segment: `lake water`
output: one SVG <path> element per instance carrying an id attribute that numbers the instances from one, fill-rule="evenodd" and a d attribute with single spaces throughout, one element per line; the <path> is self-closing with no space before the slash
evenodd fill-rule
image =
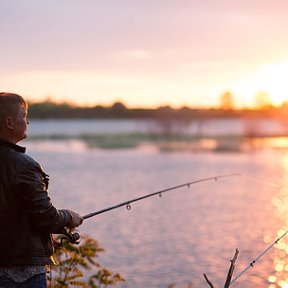
<path id="1" fill-rule="evenodd" d="M 228 177 L 200 183 L 163 194 L 161 198 L 154 197 L 132 204 L 132 209 L 119 208 L 86 220 L 80 228 L 80 232 L 97 239 L 106 251 L 100 255 L 99 262 L 115 272 L 121 273 L 127 281 L 116 286 L 133 288 L 152 287 L 163 288 L 175 283 L 177 287 L 209 287 L 202 276 L 205 272 L 215 287 L 223 287 L 228 269 L 236 248 L 240 250 L 235 269 L 234 276 L 241 272 L 246 266 L 269 246 L 288 226 L 288 184 L 287 180 L 288 154 L 286 150 L 275 150 L 267 149 L 246 153 L 176 152 L 164 153 L 150 146 L 145 146 L 140 149 L 89 149 L 80 141 L 26 141 L 21 142 L 27 147 L 27 153 L 39 161 L 50 176 L 50 193 L 54 204 L 59 208 L 69 208 L 77 211 L 82 215 L 105 208 L 136 197 L 195 180 L 224 174 L 241 173 L 241 176 Z M 239 279 L 232 287 L 265 287 L 269 288 L 288 287 L 288 238 L 284 238 Z M 54 121 L 37 122 L 46 132 L 49 126 L 49 133 L 67 133 L 76 129 L 87 129 L 88 122 L 77 122 L 59 122 Z M 36 133 L 33 124 L 31 120 L 30 128 L 31 134 Z M 111 129 L 117 129 L 112 124 Z"/>

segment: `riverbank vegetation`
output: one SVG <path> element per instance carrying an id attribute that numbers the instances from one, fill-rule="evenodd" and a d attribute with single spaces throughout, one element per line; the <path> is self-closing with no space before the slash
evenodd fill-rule
<path id="1" fill-rule="evenodd" d="M 70 244 L 67 240 L 62 240 L 61 247 L 59 241 L 57 250 L 53 257 L 58 265 L 52 266 L 52 270 L 48 278 L 48 287 L 54 288 L 77 287 L 92 287 L 96 288 L 105 287 L 109 287 L 125 280 L 119 273 L 114 273 L 101 265 L 96 259 L 104 250 L 95 239 L 85 236 L 82 240 L 80 244 L 76 245 Z M 85 277 L 88 272 L 92 273 L 90 277 Z M 61 242 L 61 236 L 56 239 Z"/>

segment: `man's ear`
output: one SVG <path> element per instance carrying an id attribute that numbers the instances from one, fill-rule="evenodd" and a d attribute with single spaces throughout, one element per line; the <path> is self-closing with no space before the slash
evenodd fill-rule
<path id="1" fill-rule="evenodd" d="M 10 116 L 8 116 L 4 119 L 6 128 L 10 129 L 8 130 L 13 130 L 14 128 L 14 122 L 12 117 Z"/>

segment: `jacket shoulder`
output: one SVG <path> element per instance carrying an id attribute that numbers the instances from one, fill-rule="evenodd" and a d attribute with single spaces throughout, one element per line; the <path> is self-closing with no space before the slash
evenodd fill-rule
<path id="1" fill-rule="evenodd" d="M 42 174 L 44 173 L 43 169 L 39 163 L 30 156 L 22 152 L 17 151 L 11 148 L 7 148 L 9 149 L 0 149 L 1 162 L 2 166 L 11 167 L 8 169 L 13 169 L 11 170 L 17 173 L 18 172 L 32 171 Z"/>

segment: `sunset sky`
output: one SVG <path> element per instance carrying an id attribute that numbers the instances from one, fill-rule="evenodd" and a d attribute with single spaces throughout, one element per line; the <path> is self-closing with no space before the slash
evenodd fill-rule
<path id="1" fill-rule="evenodd" d="M 107 105 L 120 100 L 130 107 L 152 107 L 156 105 L 168 105 L 179 107 L 183 105 L 196 106 L 217 106 L 221 95 L 227 91 L 232 91 L 237 105 L 252 106 L 257 93 L 266 91 L 274 105 L 288 99 L 288 0 L 282 0 L 157 0 L 51 0 L 47 1 L 31 0 L 0 0 L 1 17 L 0 90 L 18 93 L 31 100 L 42 100 L 49 97 L 54 100 L 74 102 L 83 105 Z"/>

